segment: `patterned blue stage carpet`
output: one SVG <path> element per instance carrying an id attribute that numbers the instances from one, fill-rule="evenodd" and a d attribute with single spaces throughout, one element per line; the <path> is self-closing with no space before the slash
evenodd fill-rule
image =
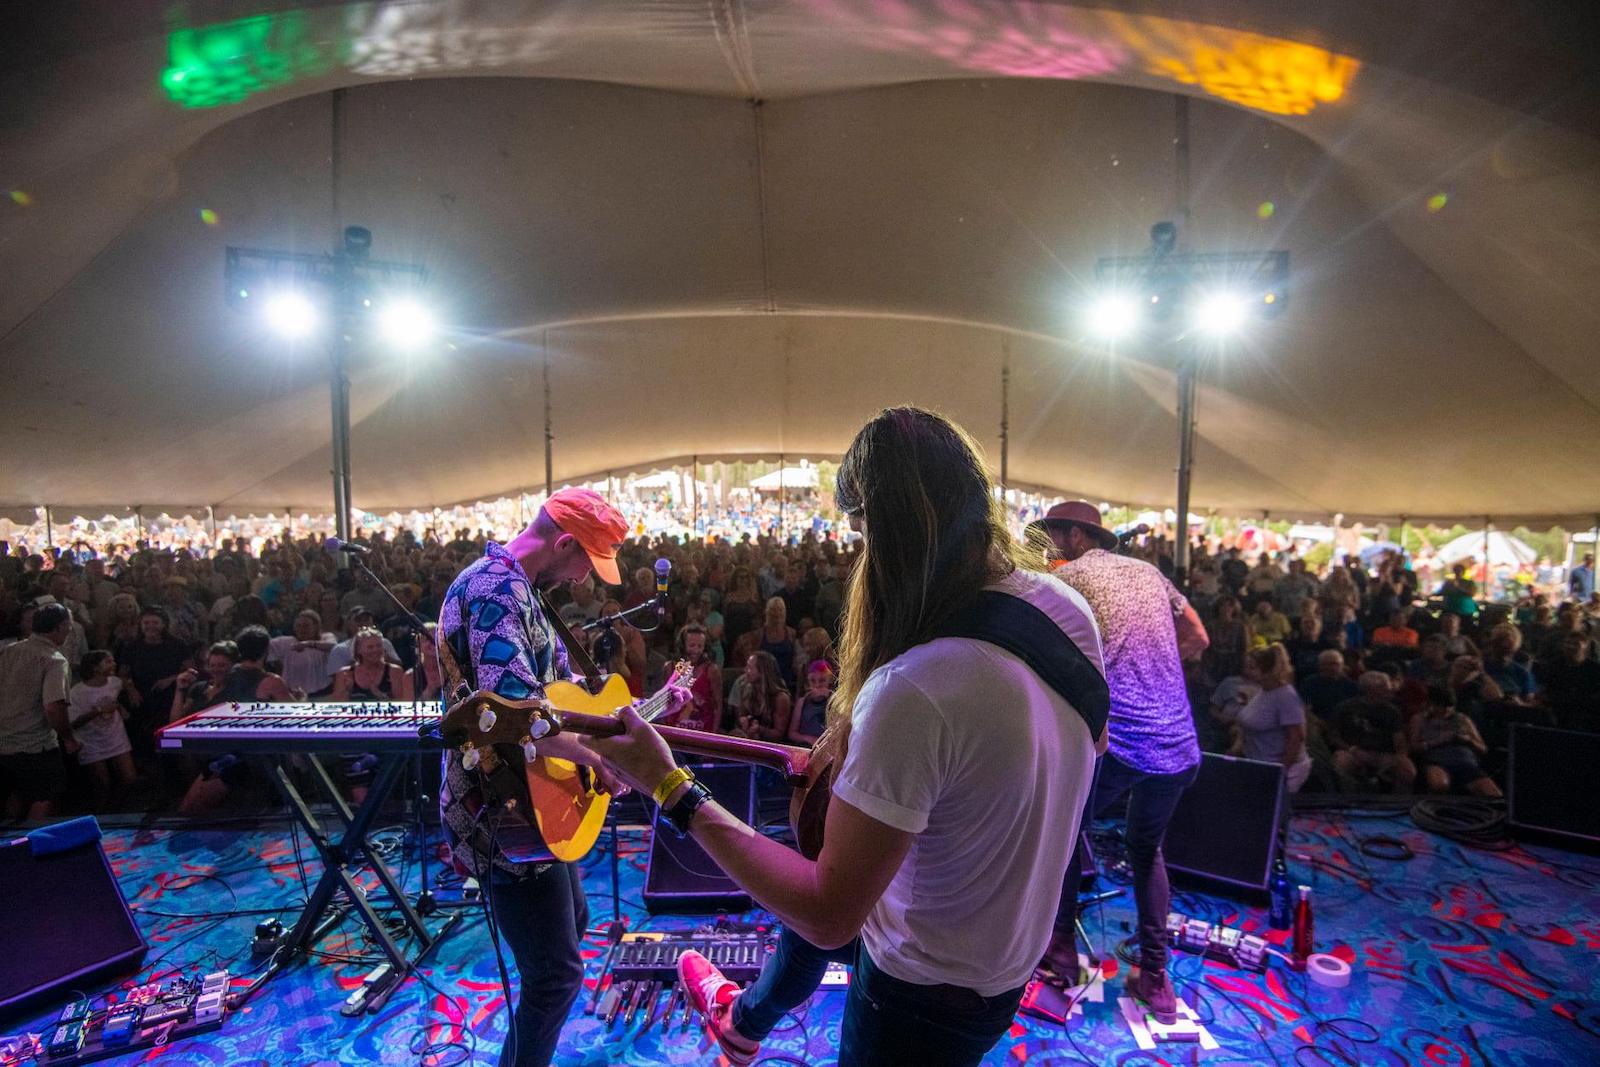
<path id="1" fill-rule="evenodd" d="M 1353 963 L 1353 980 L 1345 989 L 1326 989 L 1275 962 L 1265 975 L 1245 973 L 1179 953 L 1172 967 L 1177 986 L 1222 1047 L 1213 1053 L 1182 1046 L 1142 1053 L 1113 1007 L 1122 984 L 1111 948 L 1124 937 L 1133 911 L 1127 894 L 1086 914 L 1089 935 L 1108 955 L 1105 1003 L 1090 1004 L 1080 1024 L 1069 1030 L 1019 1020 L 986 1064 L 1100 1064 L 1497 1065 L 1600 1064 L 1600 860 L 1539 847 L 1496 853 L 1472 850 L 1416 830 L 1404 816 L 1314 814 L 1294 818 L 1291 849 L 1295 878 L 1315 885 L 1318 946 Z M 473 910 L 425 970 L 398 991 L 380 1014 L 352 1020 L 338 1014 L 342 999 L 370 968 L 371 949 L 352 917 L 319 946 L 327 955 L 276 977 L 218 1032 L 124 1059 L 239 1067 L 257 1064 L 494 1064 L 506 1032 L 505 1000 L 481 913 Z M 303 874 L 285 822 L 260 828 L 117 830 L 106 835 L 107 852 L 152 946 L 146 973 L 207 972 L 225 963 L 241 975 L 253 966 L 246 944 L 260 915 L 220 914 L 281 908 L 286 923 L 319 867 L 302 840 Z M 696 1027 L 607 1028 L 581 1011 L 587 991 L 564 1032 L 559 1064 L 718 1064 Z M 822 992 L 764 1046 L 783 1063 L 832 1064 L 844 993 Z M 649 916 L 639 904 L 647 837 L 634 830 L 623 836 L 622 912 L 635 930 L 692 929 L 702 918 Z M 1211 897 L 1179 892 L 1174 909 L 1256 931 L 1265 927 L 1264 911 Z M 610 911 L 608 861 L 597 853 L 585 865 L 593 923 L 603 925 Z M 1360 837 L 1379 833 L 1400 836 L 1417 854 L 1409 862 L 1366 858 L 1354 845 Z M 591 985 L 601 966 L 603 939 L 593 933 L 586 949 Z M 396 828 L 378 833 L 398 849 L 404 833 Z M 414 859 L 406 877 L 415 890 Z"/>

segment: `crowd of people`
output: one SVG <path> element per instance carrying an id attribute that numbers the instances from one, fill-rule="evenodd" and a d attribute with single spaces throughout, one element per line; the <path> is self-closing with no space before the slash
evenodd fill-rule
<path id="1" fill-rule="evenodd" d="M 1510 609 L 1481 605 L 1462 567 L 1436 589 L 1423 588 L 1403 557 L 1387 554 L 1370 569 L 1351 556 L 1317 574 L 1291 552 L 1248 559 L 1238 550 L 1199 541 L 1186 589 L 1208 632 L 1211 647 L 1188 666 L 1191 700 L 1204 747 L 1284 762 L 1292 788 L 1494 791 L 1511 722 L 1525 721 L 1585 730 L 1600 728 L 1600 597 L 1594 592 L 1592 556 L 1573 571 L 1567 603 L 1534 592 Z M 49 664 L 66 665 L 59 702 L 69 738 L 51 758 L 62 764 L 75 805 L 200 803 L 221 793 L 159 766 L 154 732 L 165 723 L 223 699 L 438 699 L 441 681 L 428 635 L 418 636 L 382 588 L 326 551 L 320 535 L 247 544 L 223 539 L 208 553 L 143 545 L 100 551 L 0 554 L 0 645 L 31 644 L 33 654 L 0 661 L 0 701 L 15 702 L 15 685 Z M 784 542 L 772 536 L 634 537 L 622 551 L 623 585 L 608 588 L 593 578 L 555 596 L 562 620 L 576 627 L 638 607 L 656 595 L 655 561 L 670 560 L 669 605 L 584 631 L 600 664 L 641 696 L 663 684 L 675 663 L 687 662 L 694 699 L 679 725 L 804 745 L 819 735 L 838 664 L 833 649 L 855 546 L 833 530 L 815 529 Z M 366 537 L 371 566 L 405 606 L 432 621 L 454 576 L 485 551 L 486 531 Z M 20 814 L 57 776 L 8 764 L 58 738 L 37 728 L 17 736 L 0 725 L 11 814 Z M 1170 542 L 1146 536 L 1130 549 L 1171 573 Z"/>

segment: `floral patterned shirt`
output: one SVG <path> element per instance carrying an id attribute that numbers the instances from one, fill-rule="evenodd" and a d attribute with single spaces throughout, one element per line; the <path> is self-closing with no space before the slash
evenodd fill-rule
<path id="1" fill-rule="evenodd" d="M 439 616 L 439 630 L 473 690 L 488 690 L 510 699 L 540 698 L 547 683 L 571 678 L 567 655 L 541 608 L 540 601 L 518 561 L 503 547 L 490 541 L 483 557 L 465 568 L 448 589 Z M 440 798 L 441 818 L 457 871 L 468 876 L 492 867 L 521 876 L 542 865 L 514 864 L 493 849 L 490 831 L 477 816 L 483 804 L 477 772 L 465 770 L 460 753 L 448 748 L 444 754 Z"/>

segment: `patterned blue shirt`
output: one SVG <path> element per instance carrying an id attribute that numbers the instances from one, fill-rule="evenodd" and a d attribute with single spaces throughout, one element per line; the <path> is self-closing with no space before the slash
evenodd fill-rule
<path id="1" fill-rule="evenodd" d="M 530 581 L 515 558 L 504 547 L 490 541 L 483 556 L 461 572 L 446 593 L 439 617 L 439 637 L 448 643 L 470 686 L 516 700 L 542 697 L 547 683 L 571 678 L 567 655 L 541 608 Z M 445 750 L 440 798 L 441 818 L 458 872 L 471 875 L 492 865 L 513 873 L 523 873 L 526 866 L 514 864 L 492 850 L 488 832 L 476 816 L 483 803 L 475 772 L 465 770 L 459 752 Z"/>

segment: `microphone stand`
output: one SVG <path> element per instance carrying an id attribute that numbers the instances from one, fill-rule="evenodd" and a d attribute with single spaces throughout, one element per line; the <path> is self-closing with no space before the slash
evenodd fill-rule
<path id="1" fill-rule="evenodd" d="M 422 756 L 419 752 L 413 759 L 414 798 L 413 804 L 417 828 L 420 886 L 415 908 L 419 915 L 427 916 L 436 910 L 437 902 L 429 882 L 428 853 L 424 812 L 427 799 L 424 793 L 421 762 Z M 338 554 L 344 556 L 379 588 L 392 603 L 401 617 L 405 619 L 412 633 L 417 664 L 421 663 L 422 640 L 427 637 L 426 623 L 400 600 L 394 591 L 373 572 L 366 562 L 365 552 L 342 551 Z M 414 683 L 412 698 L 413 715 L 419 715 L 421 704 L 417 688 Z M 425 679 L 425 668 L 420 675 Z"/>

